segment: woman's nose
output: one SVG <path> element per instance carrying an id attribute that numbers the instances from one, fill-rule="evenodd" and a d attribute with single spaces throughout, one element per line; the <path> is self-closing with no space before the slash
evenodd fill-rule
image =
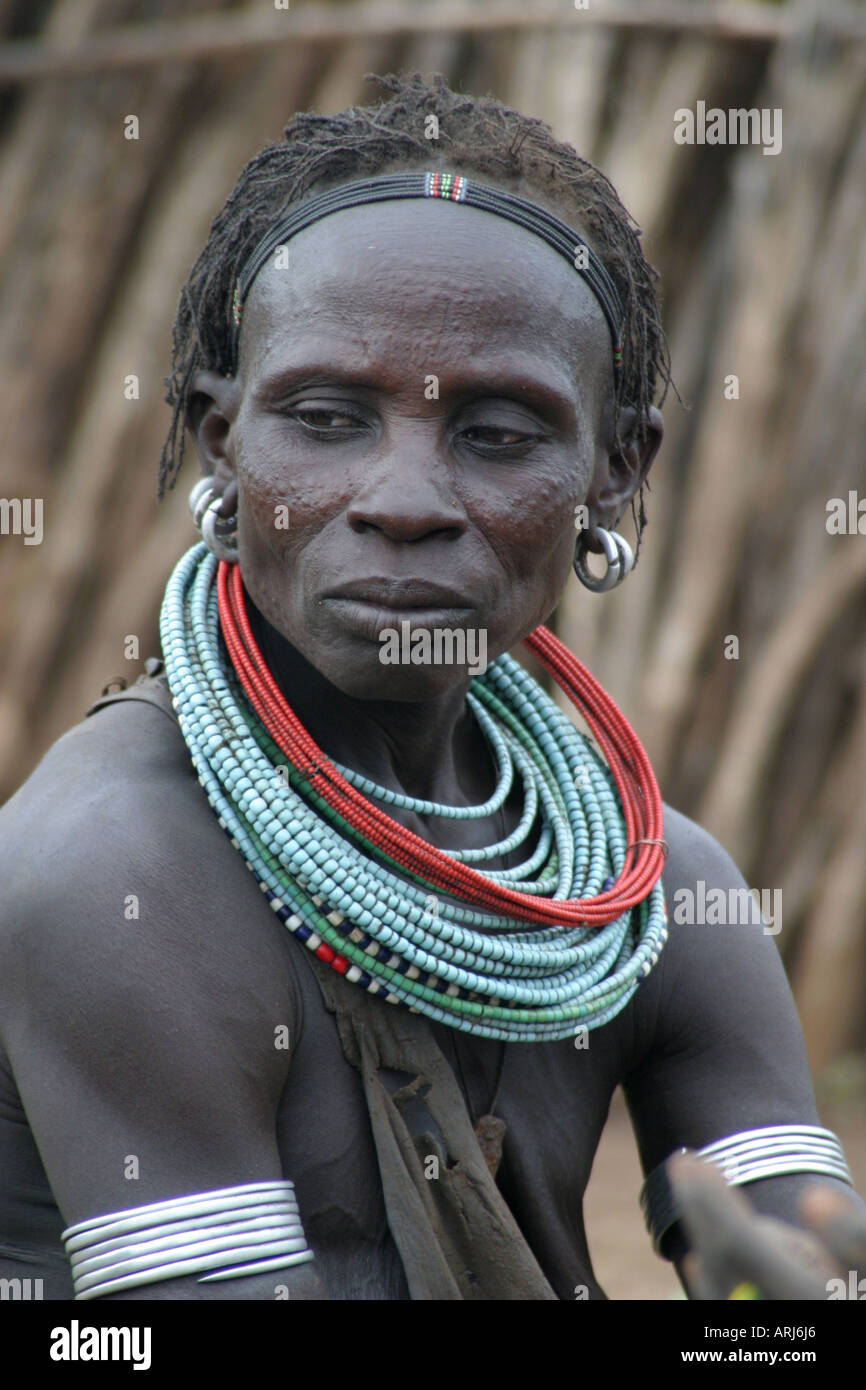
<path id="1" fill-rule="evenodd" d="M 375 459 L 365 461 L 362 479 L 347 511 L 348 522 L 356 532 L 373 527 L 395 540 L 413 541 L 435 532 L 448 532 L 454 539 L 466 530 L 468 522 L 465 512 L 455 492 L 452 470 L 442 456 L 443 444 L 440 439 L 410 437 L 402 432 L 400 438 L 389 439 Z"/>

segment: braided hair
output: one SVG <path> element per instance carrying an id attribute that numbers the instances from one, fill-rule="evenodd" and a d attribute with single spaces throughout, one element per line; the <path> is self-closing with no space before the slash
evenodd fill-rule
<path id="1" fill-rule="evenodd" d="M 616 285 L 626 314 L 617 395 L 617 420 L 623 407 L 635 409 L 637 438 L 645 438 L 648 410 L 661 386 L 661 401 L 671 380 L 669 354 L 661 322 L 656 273 L 643 256 L 638 228 L 605 175 L 564 142 L 557 141 L 546 122 L 526 116 L 495 99 L 454 92 L 439 73 L 429 83 L 417 72 L 403 76 L 366 74 L 389 95 L 377 103 L 328 115 L 297 113 L 284 128 L 283 140 L 267 144 L 243 169 L 232 193 L 212 223 L 210 234 L 182 289 L 173 331 L 171 365 L 165 397 L 173 412 L 159 463 L 158 498 L 174 485 L 183 460 L 189 404 L 195 372 L 204 368 L 227 374 L 232 369 L 231 308 L 235 280 L 248 255 L 279 215 L 313 191 L 400 168 L 430 168 L 443 159 L 455 170 L 472 169 L 503 186 L 523 182 L 577 220 Z M 635 522 L 639 542 L 646 520 L 642 488 Z M 426 139 L 425 124 L 432 114 L 438 121 L 438 140 Z"/>

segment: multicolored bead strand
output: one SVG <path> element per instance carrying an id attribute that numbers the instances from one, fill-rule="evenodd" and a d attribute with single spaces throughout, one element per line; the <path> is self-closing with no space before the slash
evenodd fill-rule
<path id="1" fill-rule="evenodd" d="M 624 815 L 614 778 L 593 747 L 513 658 L 501 656 L 471 685 L 472 709 L 483 709 L 500 770 L 496 796 L 516 770 L 523 784 L 526 806 L 509 848 L 517 848 L 539 828 L 536 847 L 521 866 L 482 874 L 452 852 L 434 850 L 361 794 L 311 740 L 275 686 L 236 609 L 226 612 L 230 587 L 242 595 L 239 572 L 198 545 L 182 557 L 168 583 L 161 616 L 163 652 L 175 708 L 202 787 L 231 842 L 240 851 L 273 911 L 306 946 L 348 979 L 392 1003 L 400 1002 L 461 1030 L 493 1038 L 530 1041 L 571 1037 L 579 1026 L 598 1027 L 620 1012 L 657 959 L 667 935 L 663 888 L 649 858 L 662 859 L 657 844 L 631 848 L 636 838 L 661 838 L 661 818 L 646 801 Z M 624 782 L 647 780 L 631 740 L 599 725 Z M 550 646 L 543 628 L 532 639 L 569 685 L 573 673 Z M 480 881 L 493 902 L 475 902 L 463 892 L 463 880 Z M 433 856 L 437 876 L 428 873 L 428 856 L 415 853 L 414 840 Z M 648 877 L 653 878 L 641 900 L 627 901 Z M 584 916 L 589 925 L 564 920 L 567 914 Z M 231 654 L 243 644 L 236 671 Z"/>

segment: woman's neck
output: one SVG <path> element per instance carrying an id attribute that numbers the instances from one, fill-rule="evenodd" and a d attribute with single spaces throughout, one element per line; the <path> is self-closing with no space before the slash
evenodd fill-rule
<path id="1" fill-rule="evenodd" d="M 271 626 L 247 596 L 247 609 L 252 631 L 270 673 L 298 718 L 326 755 L 383 786 L 409 796 L 456 805 L 470 805 L 487 799 L 495 783 L 493 762 L 485 739 L 464 700 L 468 682 L 426 702 L 361 700 L 345 694 L 332 684 L 291 644 Z"/>

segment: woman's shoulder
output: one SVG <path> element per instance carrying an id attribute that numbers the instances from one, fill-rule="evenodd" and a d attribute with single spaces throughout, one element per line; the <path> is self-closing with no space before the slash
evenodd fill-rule
<path id="1" fill-rule="evenodd" d="M 77 893 L 97 896 L 99 883 L 109 882 L 153 854 L 154 846 L 182 827 L 190 815 L 201 812 L 201 791 L 178 725 L 156 703 L 130 698 L 107 704 L 73 726 L 50 747 L 25 782 L 0 809 L 0 880 L 4 885 L 4 919 L 43 910 Z"/>
<path id="2" fill-rule="evenodd" d="M 778 947 L 782 923 L 782 888 L 769 886 L 750 887 L 737 864 L 719 841 L 705 827 L 670 807 L 664 806 L 664 835 L 668 847 L 662 877 L 668 917 L 668 938 L 655 967 L 637 992 L 635 1004 L 642 1040 L 658 1040 L 659 1031 L 685 1039 L 696 1029 L 695 1037 L 709 1038 L 714 1017 L 723 1031 L 744 1017 L 771 1016 L 774 1006 L 786 1013 L 791 1005 L 790 991 Z"/>
<path id="3" fill-rule="evenodd" d="M 214 998 L 223 999 L 246 970 L 260 996 L 272 984 L 281 1001 L 285 988 L 279 982 L 284 933 L 237 929 L 263 910 L 266 924 L 272 919 L 242 857 L 231 846 L 200 785 L 177 723 L 155 704 L 131 698 L 109 703 L 72 728 L 50 748 L 25 784 L 0 811 L 0 1016 L 17 1016 L 15 999 L 41 992 L 74 1010 L 94 1008 L 93 998 L 116 1000 L 118 1008 L 169 999 L 178 1007 L 206 984 Z"/>
<path id="4" fill-rule="evenodd" d="M 88 815 L 117 804 L 119 811 L 128 798 L 175 784 L 179 787 L 195 776 L 179 726 L 157 702 L 138 698 L 116 700 L 96 709 L 55 741 L 26 780 L 0 809 L 0 838 L 34 835 L 37 840 L 54 828 L 69 829 L 72 822 L 83 832 Z"/>
<path id="5" fill-rule="evenodd" d="M 663 807 L 664 837 L 667 848 L 663 878 L 666 886 L 675 882 L 690 882 L 702 873 L 709 873 L 715 876 L 736 876 L 738 871 L 734 862 L 723 846 L 705 827 L 665 802 Z"/>

